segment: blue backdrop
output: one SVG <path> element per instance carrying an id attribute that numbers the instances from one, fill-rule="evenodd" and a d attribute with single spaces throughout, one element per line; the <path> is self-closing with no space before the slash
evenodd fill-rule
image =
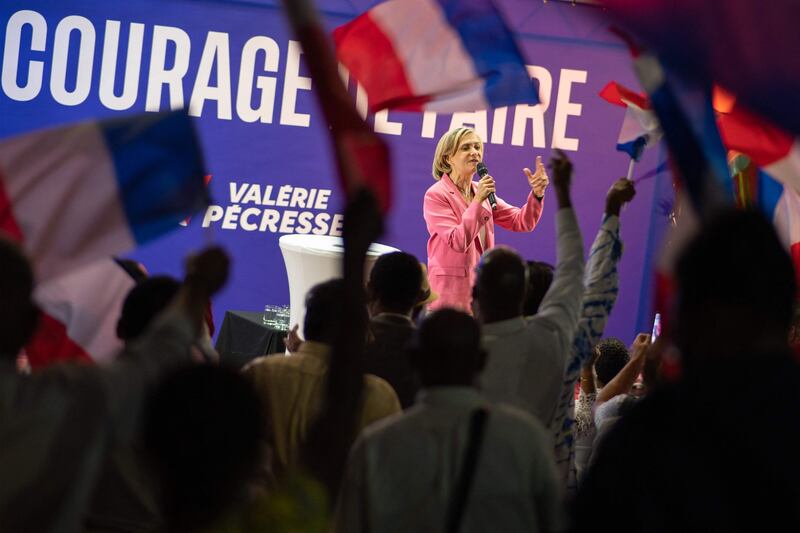
<path id="1" fill-rule="evenodd" d="M 183 256 L 210 241 L 221 242 L 233 255 L 234 266 L 230 283 L 213 304 L 218 321 L 227 309 L 258 310 L 265 304 L 288 304 L 287 278 L 278 244 L 279 235 L 298 232 L 337 234 L 341 228 L 342 195 L 338 190 L 327 134 L 300 51 L 285 24 L 278 1 L 129 0 L 125 2 L 12 0 L 0 4 L 0 41 L 3 45 L 2 84 L 0 91 L 0 138 L 47 126 L 93 118 L 187 106 L 196 120 L 206 155 L 213 206 L 163 238 L 132 252 L 153 273 L 181 274 Z M 427 234 L 422 216 L 422 196 L 431 183 L 431 159 L 438 137 L 458 122 L 476 126 L 487 140 L 485 159 L 498 183 L 499 194 L 514 205 L 523 202 L 529 188 L 521 169 L 533 166 L 536 154 L 546 158 L 554 146 L 566 150 L 576 167 L 574 196 L 587 251 L 598 228 L 608 186 L 627 171 L 628 157 L 613 150 L 624 111 L 601 100 L 596 93 L 611 79 L 636 88 L 627 51 L 612 38 L 598 8 L 528 0 L 497 0 L 524 50 L 531 74 L 538 80 L 544 103 L 537 107 L 520 106 L 475 114 L 430 116 L 393 112 L 368 118 L 393 149 L 394 205 L 383 241 L 424 258 Z M 671 195 L 667 176 L 641 182 L 635 201 L 621 214 L 625 251 L 621 265 L 621 291 L 607 333 L 629 342 L 637 329 L 648 330 L 652 319 L 648 296 L 648 260 L 653 255 L 651 234 L 662 225 L 662 202 Z M 500 230 L 496 241 L 516 247 L 528 258 L 554 262 L 554 198 L 546 198 L 544 218 L 533 234 L 513 234 Z M 321 0 L 317 2 L 331 30 L 377 3 L 361 0 Z M 637 166 L 636 176 L 657 167 L 659 154 L 652 149 Z M 357 99 L 357 88 L 351 80 L 350 90 Z"/>

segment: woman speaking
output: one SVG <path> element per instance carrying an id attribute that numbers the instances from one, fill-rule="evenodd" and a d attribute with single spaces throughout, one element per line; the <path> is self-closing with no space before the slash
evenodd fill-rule
<path id="1" fill-rule="evenodd" d="M 475 277 L 475 268 L 483 252 L 494 246 L 494 224 L 515 232 L 532 231 L 541 216 L 544 192 L 549 180 L 540 157 L 536 158 L 536 169 L 533 173 L 527 168 L 523 169 L 532 190 L 522 208 L 514 207 L 496 196 L 496 209 L 492 209 L 489 198 L 495 191 L 495 180 L 488 174 L 476 182 L 472 180 L 483 157 L 483 142 L 472 128 L 460 127 L 447 133 L 439 140 L 433 160 L 433 177 L 438 181 L 427 190 L 424 200 L 424 216 L 430 236 L 427 244 L 428 262 L 431 290 L 439 293 L 439 298 L 431 308 L 452 307 L 470 312 L 471 292 Z"/>

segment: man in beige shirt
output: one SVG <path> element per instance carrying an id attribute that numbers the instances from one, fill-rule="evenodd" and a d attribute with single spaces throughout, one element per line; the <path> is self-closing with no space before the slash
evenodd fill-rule
<path id="1" fill-rule="evenodd" d="M 332 344 L 341 323 L 341 304 L 343 300 L 344 285 L 340 278 L 316 285 L 310 290 L 306 298 L 306 313 L 304 321 L 305 340 L 298 349 L 289 356 L 275 355 L 257 358 L 243 369 L 244 374 L 252 380 L 264 404 L 267 421 L 267 437 L 272 453 L 272 466 L 276 474 L 297 463 L 298 453 L 312 424 L 320 413 L 324 399 Z M 387 382 L 380 378 L 367 374 L 364 379 L 363 404 L 358 426 L 359 430 L 375 421 L 401 411 L 400 403 L 395 392 Z"/>

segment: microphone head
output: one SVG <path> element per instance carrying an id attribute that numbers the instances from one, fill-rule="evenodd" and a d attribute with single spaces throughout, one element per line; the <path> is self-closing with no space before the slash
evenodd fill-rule
<path id="1" fill-rule="evenodd" d="M 487 175 L 488 174 L 488 170 L 485 164 L 482 161 L 477 164 L 477 170 L 478 174 L 481 178 Z"/>

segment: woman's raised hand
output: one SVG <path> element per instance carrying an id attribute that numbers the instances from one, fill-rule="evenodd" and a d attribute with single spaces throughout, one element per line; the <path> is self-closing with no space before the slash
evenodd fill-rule
<path id="1" fill-rule="evenodd" d="M 540 156 L 536 156 L 536 165 L 535 172 L 531 172 L 530 168 L 524 168 L 523 170 L 534 194 L 538 198 L 543 198 L 545 190 L 549 183 L 549 178 Z"/>

